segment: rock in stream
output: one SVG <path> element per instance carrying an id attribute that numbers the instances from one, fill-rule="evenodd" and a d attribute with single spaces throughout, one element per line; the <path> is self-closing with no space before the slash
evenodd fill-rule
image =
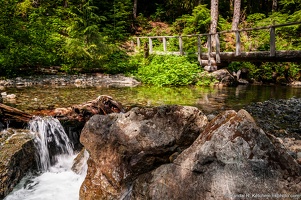
<path id="1" fill-rule="evenodd" d="M 300 166 L 279 141 L 274 136 L 266 134 L 256 123 L 250 114 L 244 110 L 237 111 L 232 110 L 226 111 L 220 114 L 208 123 L 206 117 L 197 109 L 192 107 L 170 106 L 163 107 L 134 109 L 124 114 L 112 114 L 105 116 L 94 116 L 86 123 L 81 136 L 81 141 L 91 155 L 88 161 L 88 173 L 80 191 L 80 200 L 105 199 L 181 199 L 185 200 L 214 199 L 247 199 L 252 195 L 263 196 L 272 199 L 279 195 L 295 195 L 301 193 L 301 176 Z"/>
<path id="2" fill-rule="evenodd" d="M 7 129 L 0 132 L 0 199 L 3 199 L 8 193 L 12 191 L 19 181 L 24 177 L 26 173 L 35 168 L 36 168 L 35 155 L 35 149 L 33 139 L 34 138 L 32 134 L 29 130 L 15 129 Z"/>

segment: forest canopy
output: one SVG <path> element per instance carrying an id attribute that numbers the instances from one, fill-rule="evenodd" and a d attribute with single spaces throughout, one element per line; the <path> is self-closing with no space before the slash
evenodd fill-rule
<path id="1" fill-rule="evenodd" d="M 59 66 L 64 72 L 85 71 L 96 69 L 108 73 L 126 73 L 136 71 L 141 64 L 139 56 L 130 57 L 126 52 L 126 42 L 131 36 L 144 35 L 173 35 L 199 33 L 206 33 L 210 31 L 212 20 L 212 2 L 218 2 L 218 18 L 217 31 L 230 30 L 233 23 L 233 18 L 238 1 L 240 12 L 238 18 L 238 28 L 254 27 L 291 22 L 300 21 L 301 17 L 301 0 L 232 0 L 228 1 L 222 0 L 155 0 L 151 1 L 145 0 L 47 0 L 1 0 L 0 15 L 0 76 L 16 76 L 20 70 L 29 74 L 42 67 Z M 301 49 L 301 25 L 280 28 L 282 33 L 277 35 L 280 40 L 279 47 L 289 49 Z M 242 39 L 247 48 L 266 49 L 269 38 L 265 33 L 253 33 L 242 35 Z M 227 37 L 222 44 L 224 48 L 233 49 L 233 42 L 231 37 Z M 259 42 L 254 46 L 249 45 L 250 38 L 255 39 Z M 233 69 L 237 65 L 232 65 Z"/>

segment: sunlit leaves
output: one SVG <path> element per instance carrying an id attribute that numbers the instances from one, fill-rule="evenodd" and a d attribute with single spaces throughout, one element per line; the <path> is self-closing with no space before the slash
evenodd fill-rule
<path id="1" fill-rule="evenodd" d="M 148 65 L 143 66 L 138 69 L 137 76 L 144 82 L 150 84 L 159 86 L 168 85 L 188 85 L 194 83 L 196 80 L 197 75 L 200 70 L 198 65 L 190 63 L 185 56 L 178 56 L 167 55 L 163 56 L 153 56 L 153 57 Z"/>

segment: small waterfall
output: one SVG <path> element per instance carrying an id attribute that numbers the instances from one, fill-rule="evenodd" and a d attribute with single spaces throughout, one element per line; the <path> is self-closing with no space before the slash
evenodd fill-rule
<path id="1" fill-rule="evenodd" d="M 37 149 L 37 153 L 36 158 L 38 166 L 38 170 L 42 172 L 46 171 L 53 165 L 58 161 L 59 157 L 66 156 L 74 154 L 72 144 L 69 139 L 62 126 L 58 120 L 52 117 L 36 117 L 29 122 L 29 130 L 37 134 L 35 141 L 35 145 Z"/>
<path id="2" fill-rule="evenodd" d="M 36 135 L 35 140 L 35 144 L 37 149 L 37 153 L 36 157 L 38 165 L 38 173 L 29 174 L 23 178 L 20 182 L 8 196 L 6 196 L 4 200 L 18 200 L 22 199 L 31 200 L 52 200 L 56 199 L 73 200 L 79 199 L 79 193 L 80 187 L 86 175 L 87 169 L 86 161 L 88 158 L 88 152 L 84 152 L 84 158 L 81 170 L 75 173 L 72 169 L 76 155 L 73 151 L 73 146 L 58 119 L 50 117 L 37 117 L 29 122 L 28 128 Z"/>

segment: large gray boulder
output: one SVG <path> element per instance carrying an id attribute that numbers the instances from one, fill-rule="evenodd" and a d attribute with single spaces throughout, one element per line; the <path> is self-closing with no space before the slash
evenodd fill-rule
<path id="1" fill-rule="evenodd" d="M 0 132 L 0 199 L 3 199 L 7 194 L 13 190 L 13 189 L 28 171 L 36 167 L 35 157 L 35 149 L 33 140 L 34 138 L 33 134 L 29 130 L 15 129 L 7 129 Z"/>
<path id="2" fill-rule="evenodd" d="M 208 122 L 206 117 L 201 111 L 194 107 L 182 106 L 163 106 L 152 108 L 135 108 L 128 112 L 124 113 L 105 115 L 94 115 L 86 124 L 83 130 L 80 138 L 81 142 L 89 153 L 88 166 L 88 170 L 87 175 L 81 187 L 80 194 L 80 199 L 117 199 L 122 197 L 128 189 L 132 182 L 140 175 L 148 172 L 163 164 L 169 163 L 175 159 L 178 154 L 191 145 L 202 131 Z"/>
<path id="3" fill-rule="evenodd" d="M 131 186 L 125 199 L 175 199 L 179 200 L 196 199 L 245 199 L 258 198 L 275 199 L 280 198 L 282 194 L 291 197 L 301 193 L 300 174 L 300 166 L 286 151 L 278 142 L 274 144 L 264 132 L 258 127 L 249 113 L 244 110 L 238 112 L 232 111 L 227 111 L 221 114 L 209 123 L 205 130 L 191 146 L 180 154 L 172 163 L 161 166 L 149 173 L 146 173 L 138 177 Z"/>
<path id="4" fill-rule="evenodd" d="M 81 137 L 81 142 L 90 153 L 87 176 L 80 190 L 80 199 L 122 199 L 126 200 L 133 199 L 170 199 L 182 200 L 217 199 L 243 199 L 267 197 L 269 200 L 281 197 L 280 195 L 296 195 L 301 193 L 301 177 L 300 166 L 275 137 L 265 134 L 263 130 L 257 126 L 254 120 L 247 111 L 241 110 L 237 112 L 232 110 L 223 112 L 208 123 L 206 118 L 198 109 L 191 107 L 167 106 L 150 109 L 136 108 L 125 114 L 113 114 L 105 116 L 95 116 L 90 119 L 83 130 Z M 195 139 L 200 132 L 202 133 Z"/>

